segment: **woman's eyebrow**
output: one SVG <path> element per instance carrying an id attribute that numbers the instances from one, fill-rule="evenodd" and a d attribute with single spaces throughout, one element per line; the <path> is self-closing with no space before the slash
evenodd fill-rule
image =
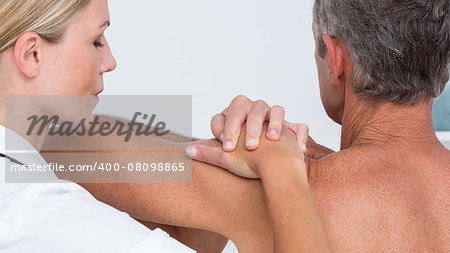
<path id="1" fill-rule="evenodd" d="M 99 29 L 103 28 L 105 26 L 109 27 L 110 25 L 110 21 L 109 20 L 107 21 L 100 26 Z"/>

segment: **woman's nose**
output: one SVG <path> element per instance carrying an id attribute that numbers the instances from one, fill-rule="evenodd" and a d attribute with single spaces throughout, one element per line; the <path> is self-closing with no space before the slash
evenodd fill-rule
<path id="1" fill-rule="evenodd" d="M 117 63 L 111 51 L 108 43 L 106 41 L 105 43 L 104 50 L 104 54 L 101 60 L 102 60 L 101 65 L 102 65 L 101 70 L 101 74 L 106 72 L 110 72 L 114 70 L 117 66 Z"/>

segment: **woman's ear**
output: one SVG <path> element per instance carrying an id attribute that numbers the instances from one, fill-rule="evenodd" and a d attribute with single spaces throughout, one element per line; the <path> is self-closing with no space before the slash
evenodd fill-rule
<path id="1" fill-rule="evenodd" d="M 339 81 L 341 76 L 344 74 L 344 59 L 343 54 L 344 52 L 342 46 L 344 46 L 338 38 L 334 38 L 327 34 L 323 34 L 323 39 L 326 45 L 329 55 L 329 59 L 328 64 L 331 71 L 332 83 L 332 85 L 339 85 L 340 83 Z"/>
<path id="2" fill-rule="evenodd" d="M 33 32 L 28 32 L 21 35 L 17 40 L 14 47 L 13 54 L 14 59 L 17 66 L 20 71 L 27 77 L 32 78 L 36 76 L 40 71 L 42 58 L 41 53 L 43 40 L 37 33 Z"/>

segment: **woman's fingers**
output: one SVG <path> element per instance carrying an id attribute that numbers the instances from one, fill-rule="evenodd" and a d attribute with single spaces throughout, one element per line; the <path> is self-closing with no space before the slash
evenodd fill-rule
<path id="1" fill-rule="evenodd" d="M 309 129 L 307 125 L 301 124 L 297 124 L 298 129 L 296 133 L 297 138 L 297 142 L 304 154 L 307 150 L 307 148 L 306 146 L 308 139 L 309 133 Z"/>
<path id="2" fill-rule="evenodd" d="M 236 147 L 237 142 L 240 134 L 241 128 L 247 117 L 250 108 L 251 102 L 247 97 L 241 95 L 236 97 L 232 102 L 228 108 L 228 111 L 226 117 L 224 133 L 223 148 L 226 151 L 233 151 Z"/>
<path id="3" fill-rule="evenodd" d="M 261 100 L 257 100 L 253 105 L 247 117 L 246 132 L 246 137 L 245 145 L 248 150 L 253 150 L 257 149 L 261 135 L 264 123 L 266 120 L 268 112 L 270 108 L 267 103 Z"/>
<path id="4" fill-rule="evenodd" d="M 298 144 L 300 148 L 303 152 L 304 154 L 307 150 L 306 145 L 308 140 L 309 134 L 309 128 L 307 125 L 303 124 L 297 124 L 285 123 L 285 126 L 296 134 L 296 139 Z"/>
<path id="5" fill-rule="evenodd" d="M 186 154 L 193 159 L 199 161 L 207 163 L 223 168 L 236 175 L 247 178 L 260 178 L 259 175 L 248 166 L 245 161 L 239 159 L 233 151 L 232 153 L 223 151 L 221 147 L 211 147 L 203 145 L 191 145 L 186 150 Z"/>
<path id="6" fill-rule="evenodd" d="M 186 148 L 186 154 L 193 159 L 199 161 L 214 165 L 223 168 L 227 168 L 228 166 L 224 154 L 225 154 L 221 147 L 211 147 L 203 145 L 193 145 Z"/>
<path id="7" fill-rule="evenodd" d="M 225 127 L 226 117 L 223 112 L 218 114 L 214 115 L 211 120 L 211 129 L 214 136 L 223 143 L 224 139 L 224 135 Z"/>
<path id="8" fill-rule="evenodd" d="M 266 102 L 259 100 L 254 102 L 244 96 L 241 95 L 236 97 L 226 109 L 221 113 L 214 116 L 211 121 L 211 127 L 213 135 L 223 143 L 223 149 L 229 152 L 235 150 L 238 139 L 240 135 L 241 129 L 245 121 L 247 121 L 246 127 L 245 146 L 248 150 L 254 150 L 258 148 L 263 128 L 265 121 L 269 122 L 266 138 L 273 140 L 279 140 L 282 127 L 284 123 L 285 111 L 283 107 L 277 105 L 271 108 Z"/>
<path id="9" fill-rule="evenodd" d="M 285 115 L 285 111 L 283 107 L 276 105 L 271 108 L 270 107 L 269 116 L 269 123 L 266 135 L 268 139 L 273 140 L 279 140 L 281 129 L 283 125 Z"/>

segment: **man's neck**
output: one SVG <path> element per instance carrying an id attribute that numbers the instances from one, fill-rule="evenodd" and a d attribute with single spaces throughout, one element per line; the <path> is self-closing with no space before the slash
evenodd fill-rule
<path id="1" fill-rule="evenodd" d="M 406 145 L 410 146 L 416 144 L 421 146 L 434 144 L 438 143 L 433 127 L 432 118 L 432 100 L 423 100 L 414 105 L 408 105 L 389 102 L 379 102 L 360 100 L 353 104 L 346 106 L 342 123 L 341 142 L 341 150 L 364 145 L 377 145 L 383 147 L 391 146 L 392 147 L 401 147 Z"/>

